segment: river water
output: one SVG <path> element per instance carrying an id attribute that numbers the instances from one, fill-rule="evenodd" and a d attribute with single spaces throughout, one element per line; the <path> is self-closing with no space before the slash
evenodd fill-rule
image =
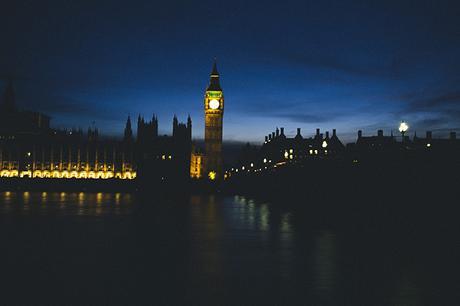
<path id="1" fill-rule="evenodd" d="M 456 305 L 459 291 L 458 263 L 460 247 L 457 224 L 431 224 L 404 220 L 361 222 L 362 216 L 339 215 L 329 212 L 310 210 L 238 196 L 205 195 L 166 197 L 118 193 L 64 193 L 2 192 L 0 196 L 1 286 L 1 304 L 145 304 L 280 305 L 291 304 L 314 305 Z"/>

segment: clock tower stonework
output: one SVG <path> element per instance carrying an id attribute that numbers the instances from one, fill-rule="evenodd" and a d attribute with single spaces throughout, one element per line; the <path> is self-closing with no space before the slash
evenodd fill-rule
<path id="1" fill-rule="evenodd" d="M 206 90 L 204 99 L 205 121 L 205 146 L 204 173 L 210 180 L 218 180 L 223 178 L 222 142 L 223 128 L 224 98 L 222 89 L 220 85 L 216 62 L 214 62 L 213 68 L 210 77 L 210 83 Z"/>

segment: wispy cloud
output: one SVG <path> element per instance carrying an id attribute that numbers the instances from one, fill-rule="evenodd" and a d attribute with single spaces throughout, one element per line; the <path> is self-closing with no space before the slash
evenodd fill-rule
<path id="1" fill-rule="evenodd" d="M 324 114 L 311 114 L 299 112 L 295 112 L 297 113 L 283 113 L 278 115 L 278 117 L 288 119 L 294 122 L 303 123 L 321 123 L 333 121 L 339 117 L 341 116 L 337 114 L 328 113 Z"/>
<path id="2" fill-rule="evenodd" d="M 295 65 L 305 66 L 311 68 L 334 71 L 352 76 L 367 77 L 392 78 L 399 78 L 407 62 L 401 57 L 393 57 L 392 61 L 386 62 L 380 61 L 380 64 L 361 63 L 355 60 L 353 61 L 349 61 L 336 55 L 321 54 L 308 51 L 303 53 L 297 52 L 291 52 L 283 54 L 283 58 L 292 64 Z"/>
<path id="3" fill-rule="evenodd" d="M 460 91 L 452 91 L 440 93 L 436 95 L 427 96 L 418 96 L 416 93 L 411 96 L 407 96 L 402 98 L 409 98 L 408 100 L 407 111 L 415 112 L 428 111 L 448 111 L 448 113 L 456 109 L 460 110 Z"/>

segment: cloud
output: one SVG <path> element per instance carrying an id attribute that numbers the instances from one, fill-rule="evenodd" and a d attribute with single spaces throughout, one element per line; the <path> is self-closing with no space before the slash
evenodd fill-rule
<path id="1" fill-rule="evenodd" d="M 431 94 L 427 92 L 417 93 L 411 93 L 407 94 L 402 97 L 406 105 L 403 111 L 416 118 L 414 123 L 418 126 L 434 129 L 448 129 L 454 126 L 460 125 L 460 90 L 449 90 L 451 91 L 438 92 L 434 94 Z"/>
<path id="2" fill-rule="evenodd" d="M 411 99 L 409 95 L 410 99 L 406 110 L 411 112 L 432 111 L 446 111 L 449 113 L 456 110 L 460 111 L 460 91 L 451 91 L 428 97 L 420 97 L 413 93 Z"/>
<path id="3" fill-rule="evenodd" d="M 62 116 L 66 117 L 70 116 L 75 117 L 82 117 L 106 120 L 116 119 L 117 115 L 119 115 L 119 110 L 117 111 L 111 108 L 103 107 L 97 103 L 76 99 L 72 97 L 42 93 L 36 93 L 35 91 L 33 95 L 28 95 L 20 96 L 20 106 L 26 109 L 35 110 L 49 114 Z"/>
<path id="4" fill-rule="evenodd" d="M 395 57 L 388 63 L 379 65 L 367 63 L 361 63 L 356 60 L 352 61 L 343 59 L 335 55 L 319 54 L 310 51 L 303 53 L 295 52 L 290 52 L 282 55 L 284 59 L 291 63 L 291 64 L 326 70 L 331 70 L 349 75 L 363 77 L 394 78 L 398 78 L 401 74 L 405 66 L 407 61 L 400 57 Z"/>
<path id="5" fill-rule="evenodd" d="M 339 115 L 335 114 L 328 113 L 323 115 L 314 114 L 300 113 L 286 113 L 282 114 L 279 114 L 278 117 L 285 118 L 290 120 L 294 122 L 307 123 L 320 123 L 329 122 L 340 117 Z"/>

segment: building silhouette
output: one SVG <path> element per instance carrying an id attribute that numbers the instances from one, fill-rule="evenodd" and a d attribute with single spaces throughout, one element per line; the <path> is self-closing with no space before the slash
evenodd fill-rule
<path id="1" fill-rule="evenodd" d="M 358 131 L 356 142 L 344 145 L 338 137 L 335 128 L 332 132 L 332 136 L 327 132 L 323 135 L 318 128 L 314 136 L 307 138 L 303 138 L 299 127 L 295 136 L 290 138 L 286 137 L 283 128 L 277 129 L 266 136 L 261 147 L 247 145 L 243 148 L 236 164 L 225 172 L 226 178 L 239 176 L 247 174 L 261 173 L 278 169 L 291 168 L 299 168 L 313 166 L 318 170 L 318 161 L 337 161 L 344 165 L 351 164 L 363 164 L 367 166 L 389 168 L 410 163 L 413 167 L 441 164 L 457 165 L 460 161 L 460 141 L 456 136 L 456 132 L 451 131 L 448 138 L 433 138 L 431 131 L 427 131 L 425 137 L 418 137 L 415 132 L 413 138 L 403 134 L 399 140 L 391 131 L 390 135 L 384 135 L 383 130 L 378 130 L 376 135 L 364 136 L 361 130 Z"/>
<path id="2" fill-rule="evenodd" d="M 139 180 L 146 182 L 183 181 L 189 180 L 190 174 L 190 163 L 192 144 L 192 121 L 189 115 L 186 123 L 179 122 L 176 116 L 173 117 L 172 132 L 172 136 L 162 135 L 158 135 L 158 119 L 154 114 L 151 120 L 147 121 L 141 116 L 138 117 L 138 124 L 137 135 L 135 143 L 136 157 Z M 129 130 L 129 119 L 124 131 Z"/>
<path id="3" fill-rule="evenodd" d="M 299 164 L 306 161 L 314 159 L 330 159 L 342 157 L 345 147 L 337 136 L 335 128 L 332 132 L 332 136 L 327 132 L 323 135 L 318 128 L 315 135 L 308 138 L 304 138 L 301 133 L 301 129 L 297 127 L 297 132 L 295 136 L 290 138 L 285 135 L 284 127 L 281 127 L 266 136 L 264 141 L 261 147 L 251 147 L 249 144 L 245 146 L 238 160 L 238 164 L 232 168 L 227 170 L 225 174 L 227 177 L 237 173 L 256 172 L 262 171 L 290 164 Z"/>
<path id="4" fill-rule="evenodd" d="M 187 123 L 179 123 L 176 116 L 173 117 L 172 136 L 158 136 L 158 119 L 154 115 L 149 122 L 140 116 L 138 117 L 136 138 L 134 136 L 130 115 L 127 119 L 122 140 L 101 137 L 97 128 L 91 126 L 85 134 L 82 129 L 61 130 L 50 128 L 50 117 L 42 113 L 17 110 L 13 86 L 11 80 L 6 87 L 0 107 L 0 177 L 11 178 L 72 179 L 133 179 L 138 178 L 142 181 L 188 179 L 190 174 L 190 167 L 192 124 L 191 117 L 187 118 Z"/>

